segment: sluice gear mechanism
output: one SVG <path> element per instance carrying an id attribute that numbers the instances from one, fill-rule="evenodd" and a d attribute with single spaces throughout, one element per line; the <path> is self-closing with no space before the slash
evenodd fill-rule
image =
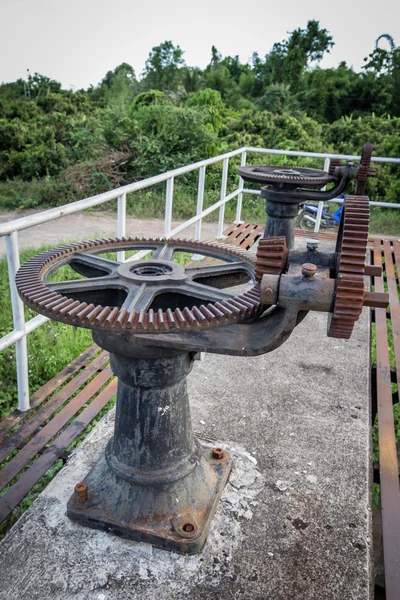
<path id="1" fill-rule="evenodd" d="M 201 550 L 231 468 L 231 458 L 226 451 L 203 444 L 192 433 L 186 378 L 199 351 L 245 356 L 267 353 L 284 343 L 309 310 L 328 312 L 328 336 L 348 339 L 364 305 L 386 307 L 387 295 L 365 291 L 364 275 L 379 275 L 379 269 L 365 264 L 368 237 L 369 201 L 363 194 L 367 177 L 373 173 L 370 167 L 371 149 L 366 145 L 360 167 L 332 161 L 330 172 L 276 167 L 244 167 L 240 172 L 243 178 L 264 184 L 262 195 L 267 201 L 267 235 L 260 240 L 256 255 L 223 243 L 207 243 L 179 240 L 125 238 L 88 241 L 64 246 L 41 254 L 21 266 L 16 278 L 19 295 L 29 307 L 51 319 L 91 329 L 96 344 L 110 352 L 111 367 L 118 378 L 118 392 L 114 435 L 100 459 L 83 481 L 78 484 L 68 504 L 68 516 L 84 525 L 179 552 L 193 553 Z M 296 207 L 304 196 L 332 194 L 319 189 L 330 182 L 336 191 L 344 189 L 351 178 L 356 178 L 356 195 L 346 198 L 335 252 L 321 252 L 312 244 L 301 250 L 293 250 L 293 236 Z M 68 265 L 80 278 L 57 282 L 58 269 Z M 131 255 L 123 262 L 116 260 L 116 253 L 123 251 Z"/>

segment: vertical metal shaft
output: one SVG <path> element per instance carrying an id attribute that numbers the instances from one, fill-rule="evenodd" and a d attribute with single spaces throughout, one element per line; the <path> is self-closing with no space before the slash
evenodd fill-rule
<path id="1" fill-rule="evenodd" d="M 264 234 L 264 238 L 269 238 L 277 236 L 285 236 L 286 238 L 287 247 L 290 249 L 294 248 L 294 237 L 295 223 L 298 212 L 298 203 L 289 203 L 267 200 L 266 203 L 266 210 L 268 217 Z M 263 188 L 261 196 L 265 198 L 265 193 Z"/>
<path id="2" fill-rule="evenodd" d="M 159 480 L 161 472 L 164 479 L 175 480 L 194 468 L 193 457 L 196 448 L 191 424 L 189 403 L 185 378 L 192 368 L 193 356 L 187 353 L 172 357 L 148 359 L 130 358 L 111 353 L 111 365 L 114 372 L 119 377 L 114 439 L 108 454 L 109 465 L 112 469 L 129 476 L 136 481 L 144 478 L 149 482 Z"/>

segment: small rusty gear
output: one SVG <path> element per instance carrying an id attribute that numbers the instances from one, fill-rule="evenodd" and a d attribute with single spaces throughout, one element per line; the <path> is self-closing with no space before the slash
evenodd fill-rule
<path id="1" fill-rule="evenodd" d="M 286 239 L 283 235 L 278 237 L 268 238 L 263 238 L 259 240 L 255 269 L 255 278 L 259 283 L 265 274 L 279 275 L 283 273 L 286 267 L 288 254 Z"/>
<path id="2" fill-rule="evenodd" d="M 340 167 L 341 165 L 340 159 L 333 159 L 335 158 L 331 159 L 330 158 L 328 174 L 329 172 L 329 174 L 334 176 L 336 168 Z"/>
<path id="3" fill-rule="evenodd" d="M 176 263 L 167 260 L 176 251 L 187 251 L 227 261 L 226 264 L 203 267 L 200 274 L 203 279 L 214 275 L 230 277 L 239 270 L 244 272 L 251 279 L 255 279 L 255 259 L 245 251 L 222 243 L 208 243 L 169 239 L 112 238 L 77 243 L 44 252 L 26 262 L 17 273 L 16 280 L 18 292 L 23 300 L 30 308 L 54 320 L 92 329 L 104 329 L 117 332 L 131 330 L 140 333 L 166 333 L 179 330 L 194 330 L 229 324 L 258 316 L 262 309 L 260 305 L 260 290 L 258 282 L 243 294 L 235 295 L 199 282 L 199 267 L 193 267 L 191 271 Z M 158 258 L 121 263 L 95 256 L 100 253 L 143 249 L 158 250 Z M 188 302 L 192 301 L 192 306 L 151 309 L 151 304 L 160 292 L 154 287 L 158 284 L 170 296 L 181 293 Z M 54 283 L 47 283 L 47 277 L 59 267 L 70 263 L 81 274 L 88 275 L 88 279 Z M 134 299 L 128 307 L 123 307 L 124 301 L 114 304 L 96 303 L 95 297 L 106 297 L 110 289 L 114 298 L 123 290 Z"/>
<path id="4" fill-rule="evenodd" d="M 363 308 L 365 293 L 364 276 L 369 227 L 369 199 L 364 196 L 347 196 L 344 205 L 339 230 L 336 248 L 337 256 L 335 300 L 333 310 L 328 320 L 328 337 L 350 339 L 354 324 L 358 319 Z"/>
<path id="5" fill-rule="evenodd" d="M 283 183 L 301 186 L 312 186 L 321 187 L 337 180 L 336 176 L 321 170 L 302 167 L 291 167 L 263 165 L 249 165 L 237 168 L 239 175 L 246 181 L 257 183 Z"/>
<path id="6" fill-rule="evenodd" d="M 364 145 L 357 176 L 356 179 L 356 183 L 355 194 L 362 196 L 365 192 L 366 184 L 369 177 L 374 177 L 376 174 L 376 170 L 370 167 L 371 163 L 372 151 L 372 145 L 368 143 Z"/>

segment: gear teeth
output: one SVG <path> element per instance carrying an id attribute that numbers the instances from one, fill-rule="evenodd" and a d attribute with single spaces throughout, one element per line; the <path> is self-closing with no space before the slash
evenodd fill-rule
<path id="1" fill-rule="evenodd" d="M 104 323 L 111 312 L 111 311 L 110 307 L 106 306 L 96 317 L 95 320 L 95 324 L 100 326 Z"/>
<path id="2" fill-rule="evenodd" d="M 76 315 L 76 319 L 80 321 L 82 323 L 84 320 L 87 314 L 88 314 L 93 310 L 94 306 L 94 304 L 89 304 L 79 312 Z"/>
<path id="3" fill-rule="evenodd" d="M 75 318 L 75 316 L 85 308 L 87 307 L 87 303 L 85 302 L 81 303 L 79 303 L 75 308 L 69 311 L 69 315 L 68 316 L 73 319 Z"/>
<path id="4" fill-rule="evenodd" d="M 250 181 L 256 183 L 263 183 L 274 182 L 306 184 L 325 185 L 336 180 L 336 178 L 332 173 L 319 170 L 301 167 L 287 167 L 268 165 L 247 165 L 238 168 L 238 174 L 246 181 Z"/>
<path id="5" fill-rule="evenodd" d="M 94 324 L 96 317 L 102 312 L 103 308 L 102 306 L 95 306 L 90 312 L 85 315 L 84 321 L 87 323 Z"/>
<path id="6" fill-rule="evenodd" d="M 364 196 L 347 196 L 345 202 L 340 230 L 342 231 L 342 239 L 339 249 L 335 301 L 332 315 L 328 322 L 328 336 L 338 338 L 349 339 L 355 323 L 361 314 L 364 301 L 365 290 L 364 279 L 366 252 L 368 240 L 369 222 L 369 199 Z"/>
<path id="7" fill-rule="evenodd" d="M 175 329 L 177 326 L 177 322 L 175 321 L 175 317 L 171 309 L 167 309 L 166 314 L 166 315 L 168 326 L 171 329 Z"/>
<path id="8" fill-rule="evenodd" d="M 264 274 L 280 275 L 284 271 L 286 267 L 288 251 L 287 249 L 285 237 L 280 236 L 273 238 L 266 238 L 260 239 L 257 251 L 256 260 L 255 275 L 256 281 L 260 282 Z"/>

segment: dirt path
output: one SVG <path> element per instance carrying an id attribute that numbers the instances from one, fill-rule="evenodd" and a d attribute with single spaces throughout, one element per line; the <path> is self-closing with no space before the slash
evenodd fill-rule
<path id="1" fill-rule="evenodd" d="M 52 244 L 56 246 L 62 243 L 116 235 L 117 227 L 116 214 L 97 211 L 93 212 L 77 213 L 72 215 L 68 215 L 55 220 L 20 231 L 18 236 L 20 249 L 39 247 L 43 244 Z M 151 237 L 156 237 L 163 234 L 164 222 L 160 219 L 144 220 L 131 217 L 127 217 L 126 235 L 135 235 Z M 202 239 L 214 239 L 217 233 L 217 222 L 208 223 L 204 222 L 202 226 Z M 14 211 L 6 213 L 0 213 L 0 223 L 20 218 L 36 211 Z M 192 226 L 181 233 L 179 237 L 193 238 L 196 227 Z M 0 257 L 5 256 L 5 239 L 0 237 Z M 178 226 L 181 222 L 172 222 L 172 228 Z"/>

